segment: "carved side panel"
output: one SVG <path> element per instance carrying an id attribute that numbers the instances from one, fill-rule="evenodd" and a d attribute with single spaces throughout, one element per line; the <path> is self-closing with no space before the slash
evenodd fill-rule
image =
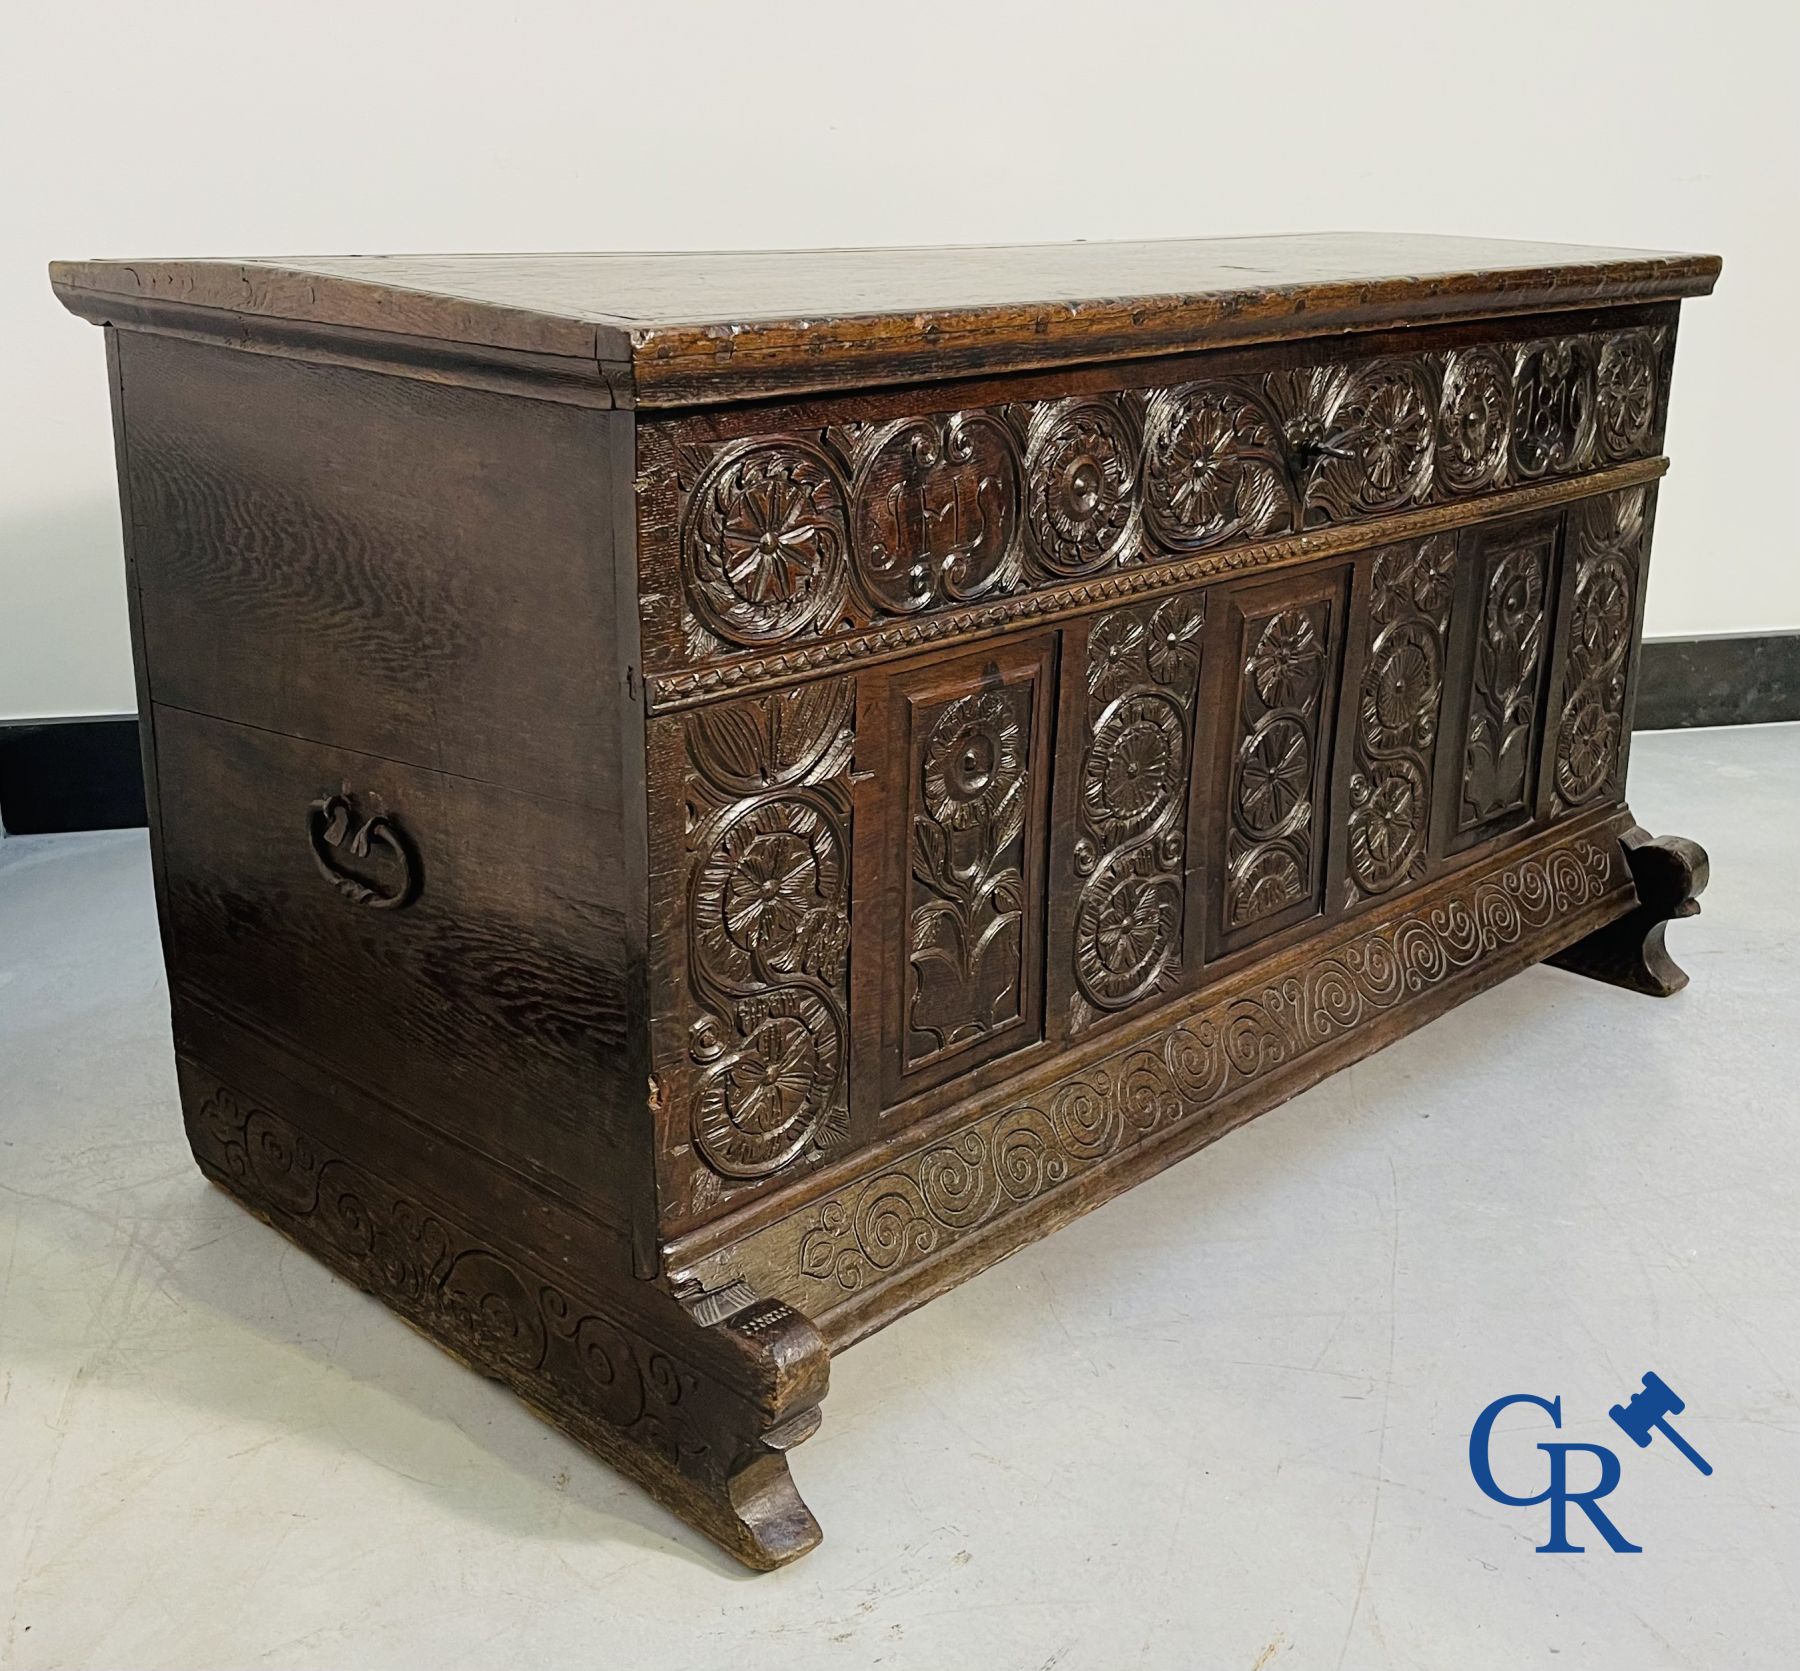
<path id="1" fill-rule="evenodd" d="M 1550 609 L 1554 594 L 1558 520 L 1541 518 L 1473 530 L 1462 537 L 1468 559 L 1472 631 L 1461 747 L 1458 755 L 1449 847 L 1459 848 L 1527 820 L 1532 814 L 1544 717 L 1544 694 L 1550 659 Z"/>
<path id="2" fill-rule="evenodd" d="M 1341 635 L 1343 575 L 1339 572 L 1245 592 L 1233 601 L 1239 619 L 1235 692 L 1231 707 L 1236 723 L 1225 806 L 1220 929 L 1222 950 L 1233 950 L 1319 910 L 1321 903 L 1332 717 Z"/>
<path id="3" fill-rule="evenodd" d="M 1455 536 L 1440 535 L 1378 552 L 1371 570 L 1367 654 L 1356 708 L 1354 755 L 1346 833 L 1347 905 L 1422 878 L 1428 855 L 1433 767 L 1445 687 L 1447 651 L 1457 560 Z"/>
<path id="4" fill-rule="evenodd" d="M 884 882 L 897 907 L 877 954 L 889 963 L 885 1103 L 890 1105 L 978 1062 L 1034 1042 L 1042 1036 L 1044 871 L 1054 640 L 1040 639 L 983 657 L 929 667 L 895 680 L 890 692 L 889 772 L 905 775 L 884 793 L 892 828 Z"/>
<path id="5" fill-rule="evenodd" d="M 1096 619 L 1088 634 L 1083 728 L 1072 857 L 1074 879 L 1068 1032 L 1078 1035 L 1100 1018 L 1172 989 L 1183 967 L 1190 776 L 1206 597 L 1196 592 L 1114 611 Z"/>
<path id="6" fill-rule="evenodd" d="M 1574 566 L 1570 622 L 1556 750 L 1554 786 L 1558 809 L 1573 809 L 1620 794 L 1633 628 L 1637 619 L 1647 521 L 1645 489 L 1634 489 L 1580 503 L 1570 512 L 1568 526 L 1569 560 Z"/>
<path id="7" fill-rule="evenodd" d="M 854 739 L 854 685 L 841 678 L 696 710 L 685 719 L 688 863 L 685 908 L 688 981 L 695 1014 L 687 1039 L 692 1075 L 688 1126 L 695 1151 L 714 1177 L 710 1193 L 716 1199 L 721 1181 L 764 1178 L 808 1151 L 827 1151 L 847 1130 L 849 888 L 851 823 L 847 778 Z"/>

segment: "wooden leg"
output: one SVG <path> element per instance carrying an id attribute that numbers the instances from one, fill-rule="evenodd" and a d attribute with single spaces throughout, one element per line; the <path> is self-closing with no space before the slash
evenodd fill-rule
<path id="1" fill-rule="evenodd" d="M 643 1485 L 657 1499 L 748 1566 L 765 1571 L 795 1559 L 821 1541 L 819 1526 L 791 1483 L 785 1452 L 816 1430 L 828 1376 L 828 1348 L 810 1321 L 785 1304 L 760 1298 L 744 1285 L 685 1304 L 653 1283 L 552 1272 L 468 1226 L 454 1210 L 409 1185 L 404 1191 L 316 1141 L 283 1115 L 221 1086 L 183 1061 L 183 1099 L 191 1145 L 203 1172 L 255 1214 L 396 1311 L 463 1363 L 506 1384 L 545 1419 Z"/>
<path id="2" fill-rule="evenodd" d="M 1663 942 L 1667 922 L 1699 914 L 1698 899 L 1709 878 L 1709 860 L 1702 846 L 1681 837 L 1654 838 L 1636 826 L 1620 838 L 1638 890 L 1639 903 L 1632 911 L 1547 959 L 1551 964 L 1611 984 L 1655 996 L 1670 996 L 1688 984 L 1688 975 L 1673 962 Z"/>

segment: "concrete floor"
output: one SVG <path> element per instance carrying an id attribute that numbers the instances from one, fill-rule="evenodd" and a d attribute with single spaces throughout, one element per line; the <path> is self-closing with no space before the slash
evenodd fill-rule
<path id="1" fill-rule="evenodd" d="M 1252 1668 L 1787 1668 L 1800 1632 L 1800 1021 L 1796 974 L 1800 727 L 1640 737 L 1632 800 L 1647 825 L 1703 840 L 1715 863 L 1703 917 L 1669 934 L 1692 987 L 1663 1003 L 1536 969 L 1316 1089 L 840 1358 L 821 1433 L 795 1454 L 794 1474 L 827 1531 L 824 1547 L 785 1573 L 752 1579 L 640 1494 L 201 1183 L 181 1139 L 144 837 L 130 833 L 0 843 L 0 1666 L 709 1667 Z M 1572 1510 L 1580 1554 L 1540 1555 L 1545 1509 L 1503 1507 L 1478 1493 L 1466 1459 L 1470 1427 L 1488 1401 L 1513 1391 L 1563 1397 L 1564 1438 L 1618 1448 L 1624 1480 L 1603 1505 L 1643 1554 L 1612 1555 Z M 1637 1452 L 1605 1415 L 1653 1369 L 1689 1401 L 1677 1425 L 1717 1468 L 1704 1479 L 1661 1440 Z M 1514 1410 L 1494 1444 L 1500 1479 L 1522 1494 L 1542 1487 L 1548 1418 Z"/>

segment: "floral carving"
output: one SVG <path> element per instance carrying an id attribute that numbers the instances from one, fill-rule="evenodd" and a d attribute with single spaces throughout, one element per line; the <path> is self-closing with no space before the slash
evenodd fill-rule
<path id="1" fill-rule="evenodd" d="M 1278 982 L 1247 978 L 1210 1004 L 1151 1036 L 1088 1063 L 1026 1101 L 1007 1105 L 915 1148 L 872 1177 L 747 1235 L 733 1255 L 764 1289 L 818 1312 L 902 1274 L 1135 1148 L 1204 1118 L 1228 1097 L 1299 1064 L 1314 1052 L 1372 1026 L 1422 994 L 1462 979 L 1629 885 L 1629 871 L 1616 841 L 1580 836 L 1510 857 L 1392 913 L 1381 923 L 1340 936 Z"/>
<path id="2" fill-rule="evenodd" d="M 1570 808 L 1595 800 L 1607 790 L 1619 768 L 1623 740 L 1629 655 L 1635 620 L 1638 579 L 1647 520 L 1645 491 L 1634 489 L 1581 503 L 1569 520 L 1576 569 L 1569 646 L 1564 680 L 1565 698 L 1558 729 L 1555 780 L 1559 801 Z"/>
<path id="3" fill-rule="evenodd" d="M 1370 643 L 1358 704 L 1354 770 L 1351 775 L 1347 847 L 1352 891 L 1376 896 L 1423 874 L 1429 823 L 1431 769 L 1444 691 L 1444 662 L 1456 558 L 1455 537 L 1442 534 L 1408 545 L 1387 548 L 1375 555 L 1370 580 Z"/>
<path id="4" fill-rule="evenodd" d="M 1315 868 L 1315 786 L 1319 767 L 1317 734 L 1324 693 L 1332 609 L 1328 602 L 1283 608 L 1245 621 L 1250 647 L 1242 664 L 1241 734 L 1233 769 L 1224 910 L 1226 931 L 1239 931 L 1302 902 L 1312 893 Z"/>
<path id="5" fill-rule="evenodd" d="M 1025 891 L 1023 838 L 1027 812 L 1033 685 L 1027 680 L 973 693 L 926 709 L 917 719 L 915 782 L 918 805 L 913 821 L 904 1068 L 910 1072 L 954 1047 L 989 1035 L 1020 1016 Z"/>
<path id="6" fill-rule="evenodd" d="M 1045 403 L 1034 410 L 1027 459 L 1028 503 L 1027 521 L 1034 552 L 1045 573 L 1074 577 L 1099 571 L 1127 555 L 1135 538 L 1138 514 L 1136 496 L 1140 442 L 1135 424 L 1122 404 L 1101 398 Z"/>
<path id="7" fill-rule="evenodd" d="M 1292 501 L 1278 429 L 1261 399 L 1247 388 L 1231 383 L 1203 383 L 1153 394 L 1147 419 L 1145 515 L 1161 543 L 1173 550 L 1192 550 L 1233 538 L 1256 538 L 1293 526 Z"/>
<path id="8" fill-rule="evenodd" d="M 1650 332 L 1640 330 L 1622 333 L 1607 339 L 1600 349 L 1597 371 L 1596 419 L 1600 450 L 1607 459 L 1630 457 L 1647 449 L 1654 425 L 1657 405 L 1657 345 Z"/>
<path id="9" fill-rule="evenodd" d="M 845 960 L 848 938 L 848 796 L 844 781 L 852 738 L 853 686 L 841 679 L 698 711 L 687 720 L 690 862 L 686 910 L 689 981 L 699 1012 L 689 1039 L 695 1069 L 690 1125 L 696 1150 L 717 1175 L 734 1179 L 766 1177 L 807 1150 L 828 1148 L 847 1129 Z"/>
<path id="10" fill-rule="evenodd" d="M 1012 587 L 1021 571 L 1019 543 L 1021 475 L 1016 442 L 1006 422 L 986 413 L 966 413 L 886 424 L 863 438 L 853 491 L 854 567 L 860 585 L 875 609 L 902 616 L 941 602 L 966 602 Z"/>
<path id="11" fill-rule="evenodd" d="M 1531 790 L 1528 776 L 1537 730 L 1537 704 L 1546 628 L 1545 609 L 1551 553 L 1551 542 L 1540 536 L 1492 552 L 1484 586 L 1471 691 L 1459 826 L 1463 830 L 1525 808 Z"/>
<path id="12" fill-rule="evenodd" d="M 1088 637 L 1086 737 L 1073 859 L 1079 886 L 1073 930 L 1071 1032 L 1083 1031 L 1103 1012 L 1118 1010 L 1172 984 L 1180 969 L 1190 738 L 1199 677 L 1204 597 L 1192 593 L 1108 613 L 1093 624 Z"/>
<path id="13" fill-rule="evenodd" d="M 688 602 L 703 625 L 729 643 L 750 646 L 777 642 L 835 624 L 844 600 L 847 535 L 844 494 L 837 468 L 823 450 L 806 442 L 794 439 L 729 447 L 709 466 L 689 499 L 681 540 Z"/>
<path id="14" fill-rule="evenodd" d="M 1075 581 L 1085 602 L 1128 595 L 1147 557 L 1165 571 L 1203 551 L 1336 527 L 1646 456 L 1660 430 L 1665 332 L 1639 328 L 1245 372 L 1144 391 L 1123 389 L 719 443 L 674 441 L 675 478 L 683 493 L 681 542 L 687 652 L 695 660 L 809 640 L 765 657 L 789 671 L 852 660 L 864 640 L 920 644 L 953 629 L 951 612 L 1010 620 L 1063 607 Z M 657 674 L 658 690 L 681 678 L 718 688 L 754 681 L 760 665 L 739 660 L 722 668 Z"/>

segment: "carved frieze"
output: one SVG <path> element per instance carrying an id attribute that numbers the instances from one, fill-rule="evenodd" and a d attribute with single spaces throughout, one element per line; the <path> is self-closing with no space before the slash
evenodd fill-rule
<path id="1" fill-rule="evenodd" d="M 1386 548 L 1375 556 L 1371 577 L 1368 650 L 1356 709 L 1355 762 L 1350 781 L 1347 842 L 1351 897 L 1381 895 L 1423 873 L 1428 837 L 1433 760 L 1444 693 L 1445 660 L 1456 566 L 1456 541 L 1453 535 L 1438 535 L 1410 544 Z"/>
<path id="2" fill-rule="evenodd" d="M 1645 490 L 1635 489 L 1580 503 L 1569 515 L 1569 538 L 1575 573 L 1563 702 L 1557 734 L 1555 785 L 1560 804 L 1574 808 L 1601 798 L 1614 786 L 1622 753 L 1628 665 L 1636 611 L 1646 519 Z"/>
<path id="3" fill-rule="evenodd" d="M 695 1148 L 716 1174 L 739 1179 L 768 1176 L 808 1149 L 827 1149 L 847 1130 L 847 970 L 850 854 L 850 801 L 847 778 L 854 738 L 854 685 L 842 678 L 697 710 L 686 719 L 688 880 L 685 910 L 689 983 L 696 1011 L 687 1046 L 695 1071 L 689 1124 Z"/>
<path id="4" fill-rule="evenodd" d="M 1117 1011 L 1170 986 L 1181 967 L 1190 764 L 1205 612 L 1204 595 L 1188 594 L 1117 610 L 1100 617 L 1089 630 L 1086 678 L 1085 732 L 1073 857 L 1077 882 L 1073 942 L 1075 988 L 1069 1017 L 1071 1033 L 1079 1033 L 1101 1013 Z"/>
<path id="5" fill-rule="evenodd" d="M 1665 331 L 1639 328 L 1330 363 L 822 428 L 676 449 L 685 636 L 693 660 L 807 642 L 1152 563 L 1178 561 L 1204 549 L 1349 524 L 1646 456 L 1656 437 Z"/>

